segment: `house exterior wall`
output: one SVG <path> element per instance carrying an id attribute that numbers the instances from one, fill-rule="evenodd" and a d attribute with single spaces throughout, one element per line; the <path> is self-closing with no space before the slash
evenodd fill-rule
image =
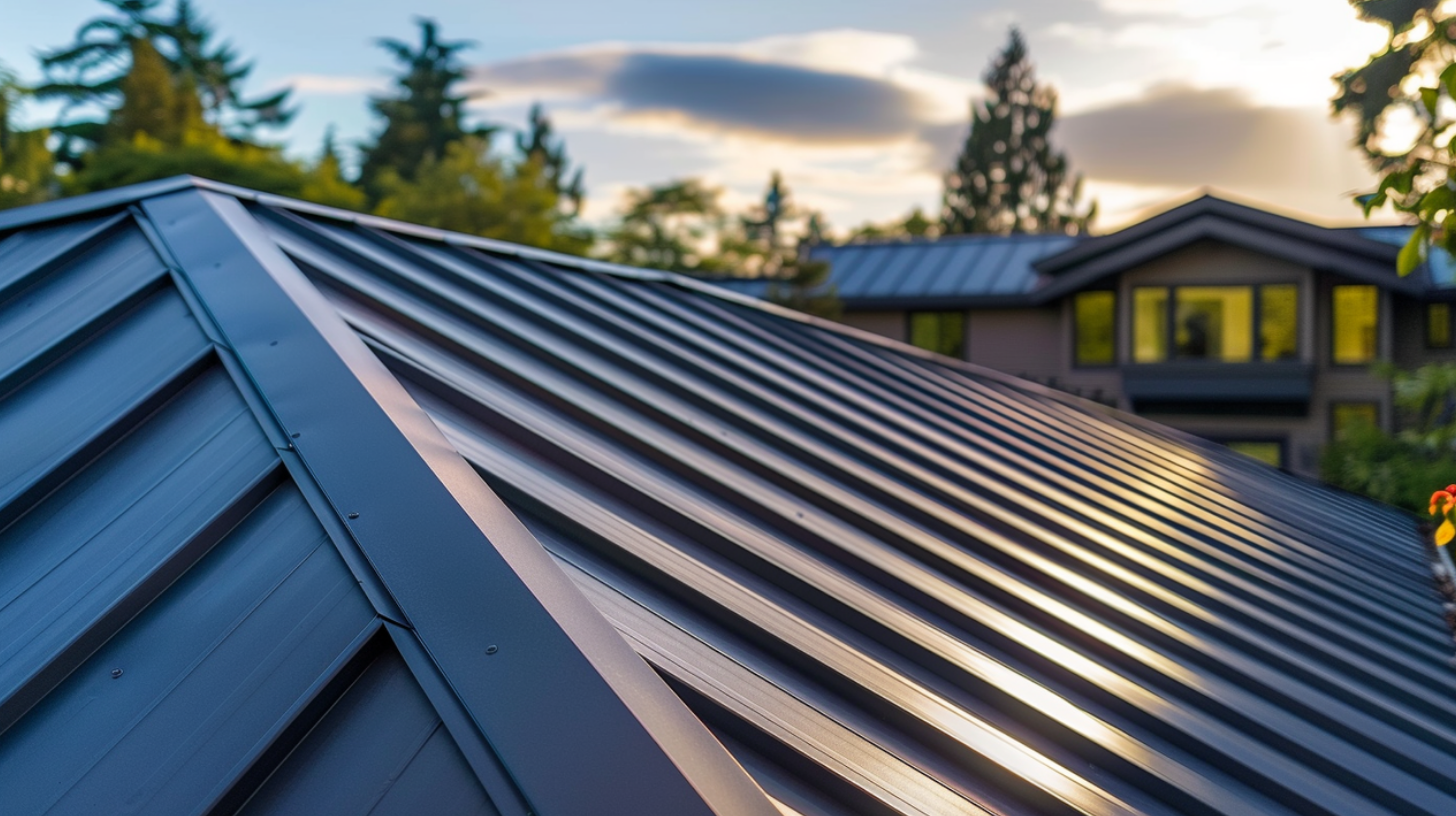
<path id="1" fill-rule="evenodd" d="M 907 314 L 904 310 L 882 311 L 855 311 L 847 309 L 840 321 L 849 326 L 903 342 L 907 340 Z"/>
<path id="2" fill-rule="evenodd" d="M 971 313 L 967 322 L 967 359 L 971 362 L 1030 379 L 1044 382 L 1063 375 L 1066 353 L 1062 347 L 1062 307 L 989 310 L 978 310 Z"/>

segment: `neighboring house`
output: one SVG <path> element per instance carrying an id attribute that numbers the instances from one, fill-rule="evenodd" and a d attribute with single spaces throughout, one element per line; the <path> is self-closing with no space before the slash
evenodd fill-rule
<path id="1" fill-rule="evenodd" d="M 936 240 L 818 247 L 813 256 L 829 261 L 849 325 L 1076 393 L 1223 443 L 1302 474 L 1316 473 L 1321 447 L 1345 424 L 1361 418 L 1389 428 L 1393 420 L 1388 383 L 1370 368 L 1380 360 L 1407 367 L 1456 358 L 1450 302 L 1456 295 L 1450 264 L 1440 263 L 1402 279 L 1395 272 L 1395 256 L 1407 232 L 1402 228 L 1330 229 L 1206 195 L 1109 235 L 1077 239 L 1060 236 L 965 236 Z M 733 289 L 757 294 L 763 284 L 728 282 Z"/>
<path id="2" fill-rule="evenodd" d="M 0 213 L 0 812 L 8 814 L 477 814 L 481 816 L 1251 816 L 1449 816 L 1456 812 L 1456 691 L 1451 642 L 1425 541 L 1408 515 L 1259 465 L 1203 440 L 1051 389 L 769 306 L 675 275 L 618 267 L 296 202 L 188 178 Z"/>

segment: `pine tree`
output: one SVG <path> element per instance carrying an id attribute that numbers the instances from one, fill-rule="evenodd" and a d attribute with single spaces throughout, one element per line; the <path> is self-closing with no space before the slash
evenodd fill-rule
<path id="1" fill-rule="evenodd" d="M 982 77 L 988 90 L 986 98 L 971 105 L 971 128 L 955 166 L 946 177 L 942 220 L 943 234 L 984 233 L 1082 233 L 1095 214 L 1095 202 L 1087 210 L 1079 210 L 1082 177 L 1072 175 L 1065 155 L 1054 151 L 1048 139 L 1056 114 L 1056 94 L 1052 88 L 1037 83 L 1022 34 L 1013 26 L 1007 44 Z"/>
<path id="2" fill-rule="evenodd" d="M 252 63 L 243 63 L 229 44 L 213 45 L 214 32 L 210 25 L 194 13 L 190 0 L 178 0 L 170 19 L 159 14 L 161 0 L 101 0 L 113 13 L 89 20 L 78 29 L 74 43 L 39 55 L 48 80 L 35 89 L 41 99 L 59 99 L 67 104 L 54 130 L 61 138 L 59 160 L 76 168 L 82 153 L 99 145 L 108 134 L 102 122 L 89 119 L 72 120 L 67 117 L 72 109 L 111 108 L 118 103 L 126 77 L 132 72 L 133 43 L 146 40 L 176 83 L 190 82 L 195 92 L 183 98 L 191 106 L 195 97 L 204 118 L 240 139 L 248 137 L 257 127 L 286 125 L 293 113 L 287 106 L 289 91 L 284 90 L 260 99 L 244 100 L 238 88 L 252 70 Z"/>
<path id="3" fill-rule="evenodd" d="M 776 170 L 772 175 L 762 203 L 741 220 L 744 235 L 740 240 L 724 242 L 727 255 L 736 261 L 733 265 L 739 273 L 770 278 L 766 299 L 795 310 L 833 319 L 842 314 L 842 304 L 833 285 L 829 283 L 830 266 L 827 262 L 809 259 L 809 251 L 814 243 L 822 238 L 823 228 L 819 214 L 801 209 L 795 205 L 790 191 Z M 802 225 L 802 234 L 794 236 L 795 225 Z"/>
<path id="4" fill-rule="evenodd" d="M 406 68 L 396 79 L 396 95 L 371 98 L 370 105 L 374 112 L 384 119 L 384 126 L 372 144 L 363 146 L 360 183 L 372 201 L 381 201 L 386 193 L 382 183 L 387 170 L 403 181 L 413 181 L 420 167 L 428 159 L 443 161 L 448 148 L 470 135 L 486 136 L 486 129 L 467 130 L 463 123 L 463 107 L 467 97 L 455 93 L 455 87 L 466 75 L 458 53 L 471 46 L 467 41 L 440 41 L 436 21 L 419 18 L 421 40 L 418 49 L 395 39 L 382 39 L 377 42 Z"/>
<path id="5" fill-rule="evenodd" d="M 552 125 L 539 104 L 533 104 L 528 117 L 528 131 L 516 135 L 516 145 L 522 161 L 535 161 L 540 165 L 544 176 L 553 186 L 568 215 L 574 217 L 580 213 L 584 197 L 582 168 L 571 170 L 564 143 L 554 138 Z"/>

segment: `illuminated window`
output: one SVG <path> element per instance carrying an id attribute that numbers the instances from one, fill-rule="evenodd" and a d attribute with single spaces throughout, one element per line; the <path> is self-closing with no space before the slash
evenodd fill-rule
<path id="1" fill-rule="evenodd" d="M 1260 286 L 1259 291 L 1260 359 L 1266 361 L 1292 360 L 1298 357 L 1298 286 L 1293 284 Z"/>
<path id="2" fill-rule="evenodd" d="M 1344 402 L 1331 404 L 1331 438 L 1339 439 L 1351 430 L 1360 427 L 1378 427 L 1379 417 L 1379 406 L 1372 402 Z"/>
<path id="3" fill-rule="evenodd" d="M 1115 294 L 1110 291 L 1091 291 L 1078 293 L 1074 299 L 1075 363 L 1080 366 L 1097 366 L 1114 364 L 1116 355 L 1115 330 Z"/>
<path id="4" fill-rule="evenodd" d="M 1225 443 L 1230 449 L 1263 462 L 1274 467 L 1283 467 L 1284 451 L 1284 446 L 1282 442 L 1274 441 L 1230 441 Z"/>
<path id="5" fill-rule="evenodd" d="M 1133 361 L 1141 364 L 1172 360 L 1235 363 L 1297 359 L 1299 354 L 1298 285 L 1291 284 L 1259 286 L 1136 287 L 1133 294 Z"/>
<path id="6" fill-rule="evenodd" d="M 1174 293 L 1175 305 L 1175 354 L 1179 360 L 1210 360 L 1224 362 L 1247 362 L 1252 359 L 1253 323 L 1253 299 L 1251 287 L 1200 286 L 1176 288 Z"/>
<path id="7" fill-rule="evenodd" d="M 1333 288 L 1333 330 L 1332 359 L 1336 365 L 1356 365 L 1370 362 L 1376 359 L 1378 331 L 1378 307 L 1379 297 L 1377 287 L 1370 285 L 1338 285 Z"/>
<path id="8" fill-rule="evenodd" d="M 1452 329 L 1450 304 L 1444 303 L 1433 303 L 1427 305 L 1426 320 L 1426 347 L 1434 349 L 1447 349 L 1452 347 Z"/>
<path id="9" fill-rule="evenodd" d="M 1134 305 L 1133 358 L 1136 363 L 1163 362 L 1168 357 L 1168 289 L 1164 287 L 1137 287 L 1133 295 Z"/>
<path id="10" fill-rule="evenodd" d="M 965 327 L 965 312 L 911 312 L 909 316 L 909 338 L 912 345 L 927 350 L 955 358 L 963 358 Z"/>

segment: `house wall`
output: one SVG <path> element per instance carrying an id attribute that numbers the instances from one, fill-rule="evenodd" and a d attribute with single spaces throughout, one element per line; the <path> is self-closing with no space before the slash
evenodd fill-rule
<path id="1" fill-rule="evenodd" d="M 972 313 L 967 322 L 967 357 L 971 362 L 1041 382 L 1062 375 L 1066 356 L 1061 346 L 1063 337 L 1061 329 L 1062 309 L 1059 305 L 1048 308 L 978 310 Z"/>
<path id="2" fill-rule="evenodd" d="M 849 326 L 903 342 L 907 340 L 908 323 L 906 312 L 902 310 L 888 311 L 846 311 L 840 321 Z"/>

